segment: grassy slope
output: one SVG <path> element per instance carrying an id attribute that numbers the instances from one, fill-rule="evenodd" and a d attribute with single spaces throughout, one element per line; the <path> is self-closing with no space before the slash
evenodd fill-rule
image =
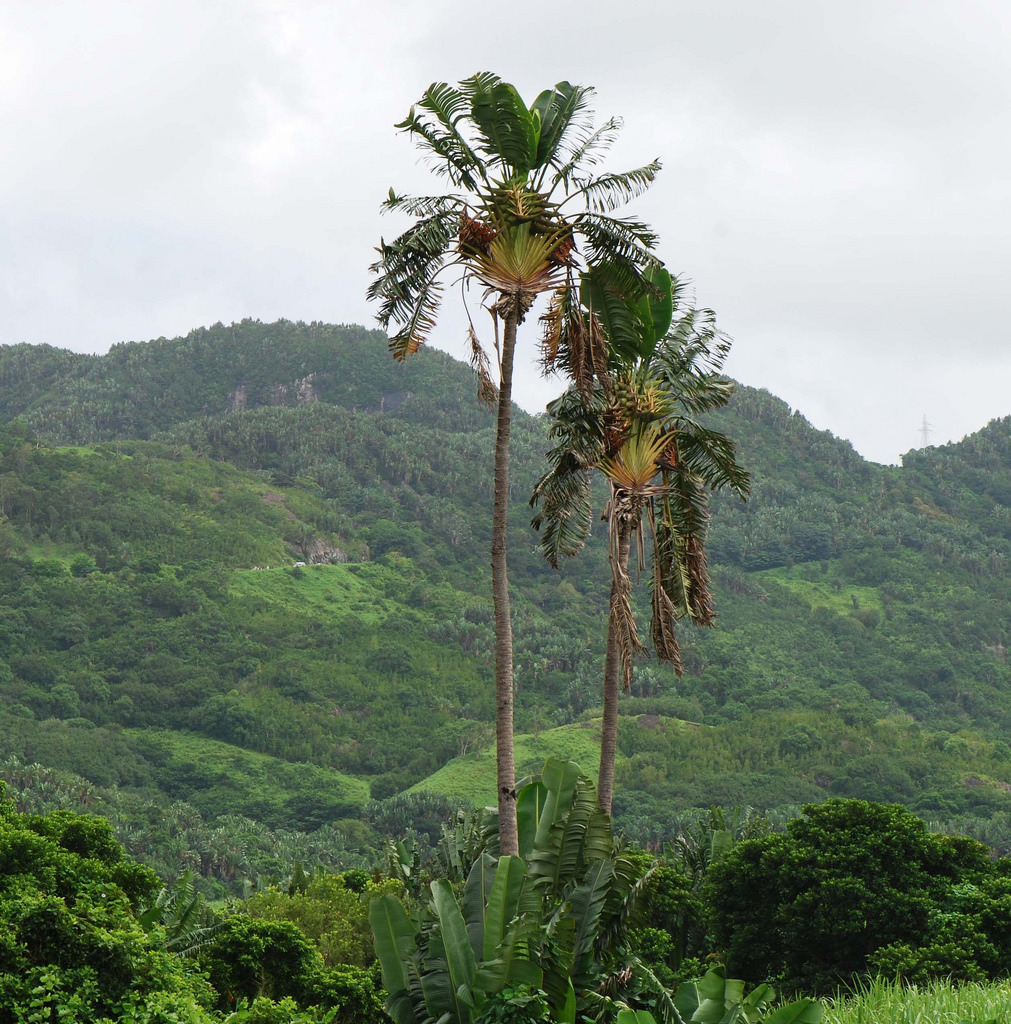
<path id="1" fill-rule="evenodd" d="M 563 758 L 577 762 L 584 771 L 594 777 L 599 769 L 599 719 L 544 730 L 538 734 L 520 734 L 515 737 L 515 754 L 518 778 L 538 772 L 546 759 L 551 756 Z M 437 771 L 412 787 L 407 791 L 439 793 L 462 805 L 491 806 L 495 804 L 496 769 L 494 748 L 487 748 L 454 758 Z"/>

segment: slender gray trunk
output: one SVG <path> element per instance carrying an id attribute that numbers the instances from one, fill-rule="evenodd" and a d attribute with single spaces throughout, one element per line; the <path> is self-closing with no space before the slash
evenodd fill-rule
<path id="1" fill-rule="evenodd" d="M 511 387 L 516 334 L 519 317 L 515 310 L 505 316 L 502 345 L 494 471 L 494 493 L 492 547 L 492 577 L 495 629 L 497 788 L 498 796 L 500 851 L 502 855 L 519 855 L 516 805 L 513 718 L 513 647 L 507 566 L 507 540 L 509 489 L 509 443 L 511 424 Z"/>
<path id="2" fill-rule="evenodd" d="M 617 742 L 618 706 L 622 674 L 620 646 L 618 639 L 614 608 L 617 596 L 617 587 L 612 578 L 610 597 L 607 642 L 604 672 L 603 695 L 603 715 L 601 737 L 601 755 L 598 782 L 598 801 L 601 808 L 610 816 L 612 809 Z M 618 534 L 617 554 L 622 570 L 627 574 L 632 531 L 632 522 L 622 517 L 618 519 Z"/>

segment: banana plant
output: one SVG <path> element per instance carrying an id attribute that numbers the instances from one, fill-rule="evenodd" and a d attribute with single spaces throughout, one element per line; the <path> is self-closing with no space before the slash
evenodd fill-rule
<path id="1" fill-rule="evenodd" d="M 369 914 L 387 995 L 386 1010 L 398 1024 L 473 1024 L 490 1003 L 509 990 L 542 993 L 556 1024 L 574 1024 L 579 1008 L 608 975 L 646 880 L 639 877 L 632 860 L 616 852 L 609 819 L 600 810 L 593 785 L 573 763 L 549 758 L 540 775 L 522 786 L 518 795 L 517 816 L 521 855 L 495 858 L 486 853 L 472 866 L 459 901 L 447 879 L 433 881 L 428 906 L 411 916 L 396 898 L 387 895 L 371 902 Z"/>
<path id="2" fill-rule="evenodd" d="M 745 983 L 739 979 L 727 979 L 725 968 L 721 966 L 712 969 L 699 981 L 686 982 L 680 986 L 674 998 L 674 1003 L 685 1024 L 819 1024 L 824 1013 L 824 1006 L 816 1000 L 805 998 L 781 1007 L 770 1013 L 766 1012 L 775 998 L 775 991 L 769 984 L 760 984 L 745 995 Z"/>

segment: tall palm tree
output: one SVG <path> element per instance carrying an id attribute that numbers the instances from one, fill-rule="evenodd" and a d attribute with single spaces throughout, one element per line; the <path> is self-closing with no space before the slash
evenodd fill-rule
<path id="1" fill-rule="evenodd" d="M 494 370 L 471 322 L 469 336 L 481 396 L 497 407 L 492 536 L 492 573 L 496 644 L 497 770 L 502 853 L 516 853 L 512 640 L 506 550 L 511 393 L 516 333 L 539 294 L 552 294 L 544 319 L 544 362 L 560 368 L 586 393 L 608 365 L 603 331 L 596 317 L 583 315 L 579 274 L 595 267 L 609 294 L 631 300 L 653 290 L 644 273 L 656 265 L 653 234 L 642 222 L 610 214 L 649 187 L 660 167 L 657 160 L 624 174 L 593 174 L 594 167 L 621 127 L 614 118 L 595 128 L 587 104 L 593 90 L 561 82 L 527 106 L 513 86 L 488 73 L 479 73 L 454 86 L 434 83 L 399 126 L 431 159 L 434 172 L 448 180 L 455 191 L 437 196 L 409 197 L 390 192 L 383 209 L 409 214 L 416 222 L 392 242 L 381 241 L 369 297 L 380 301 L 379 323 L 400 325 L 389 345 L 398 361 L 418 350 L 435 326 L 446 272 L 455 272 L 463 285 L 478 284 L 494 325 Z"/>
<path id="2" fill-rule="evenodd" d="M 603 516 L 607 519 L 612 572 L 604 675 L 601 761 L 598 794 L 602 808 L 610 814 L 613 793 L 619 691 L 630 689 L 634 657 L 643 651 L 631 603 L 633 584 L 629 566 L 634 543 L 640 572 L 645 568 L 647 537 L 651 551 L 651 636 L 658 658 L 681 673 L 683 667 L 674 625 L 682 617 L 707 626 L 715 621 L 705 551 L 709 491 L 728 485 L 744 497 L 749 487 L 749 475 L 736 464 L 734 443 L 721 433 L 703 427 L 695 416 L 725 404 L 734 386 L 721 372 L 730 343 L 716 328 L 713 311 L 687 308 L 682 284 L 672 282 L 672 327 L 659 341 L 643 330 L 644 320 L 623 327 L 615 318 L 610 371 L 587 395 L 572 387 L 548 406 L 555 445 L 549 452 L 550 467 L 538 483 L 530 503 L 538 509 L 532 524 L 541 531 L 541 550 L 552 565 L 581 549 L 591 525 L 591 475 L 597 469 L 609 480 L 609 499 Z"/>

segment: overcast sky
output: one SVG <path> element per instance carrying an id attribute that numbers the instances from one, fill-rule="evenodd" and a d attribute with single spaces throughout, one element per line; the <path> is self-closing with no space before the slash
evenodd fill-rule
<path id="1" fill-rule="evenodd" d="M 958 438 L 1011 411 L 1011 5 L 1004 0 L 674 0 L 628 4 L 589 0 L 508 8 L 469 0 L 276 0 L 129 0 L 0 0 L 0 343 L 33 342 L 101 353 L 115 342 L 184 334 L 193 327 L 251 317 L 374 324 L 365 293 L 375 243 L 396 230 L 377 210 L 387 190 L 428 191 L 433 187 L 416 153 L 393 127 L 429 84 L 488 69 L 515 83 L 527 100 L 560 79 L 595 86 L 598 116 L 622 115 L 626 126 L 608 167 L 620 171 L 659 157 L 665 167 L 653 190 L 630 209 L 656 227 L 667 266 L 693 281 L 698 303 L 713 308 L 735 344 L 728 370 L 740 381 L 772 392 L 876 462 L 891 462 L 920 443 L 920 422 L 929 420 L 931 444 Z M 558 387 L 521 373 L 516 398 L 536 412 Z M 450 308 L 432 343 L 462 356 L 462 319 Z M 536 326 L 530 322 L 523 354 L 531 357 Z"/>

